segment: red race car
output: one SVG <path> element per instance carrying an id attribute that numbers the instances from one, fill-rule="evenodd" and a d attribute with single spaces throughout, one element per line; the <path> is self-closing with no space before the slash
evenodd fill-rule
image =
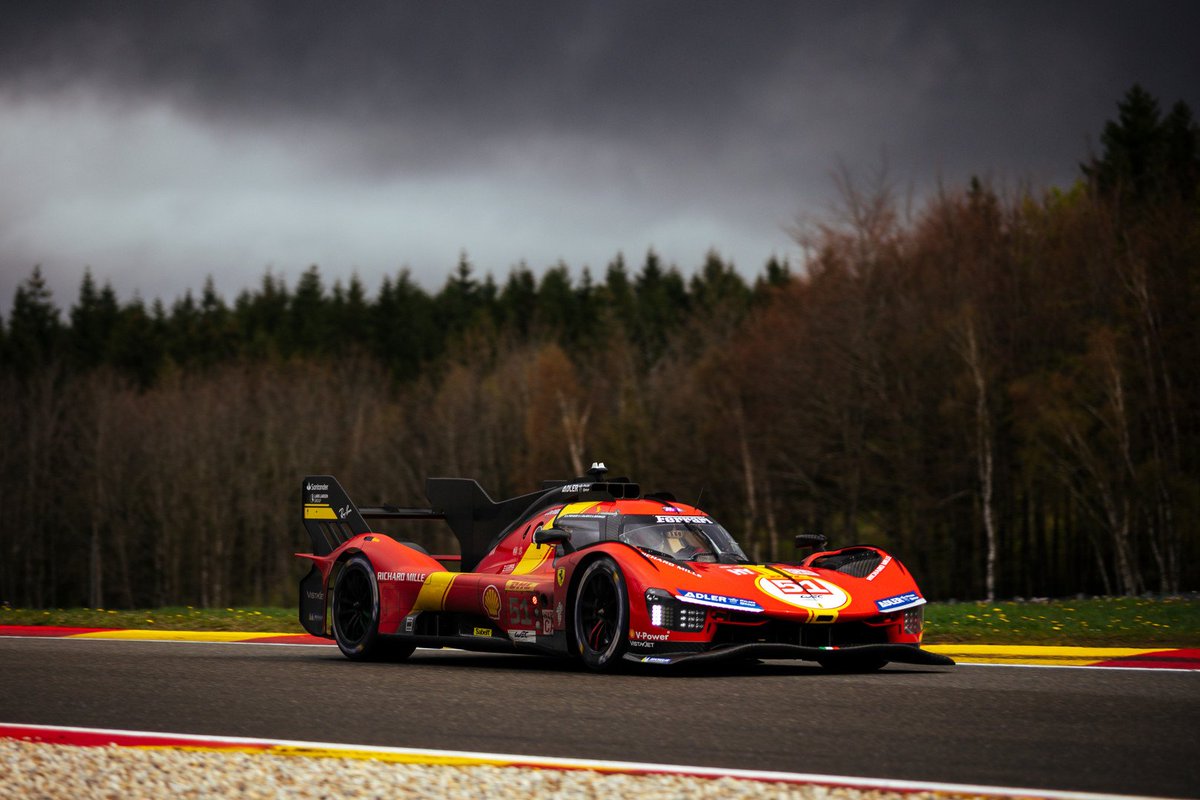
<path id="1" fill-rule="evenodd" d="M 345 655 L 353 660 L 404 659 L 418 646 L 575 656 L 592 670 L 607 670 L 624 661 L 663 665 L 728 658 L 809 659 L 833 670 L 868 671 L 890 662 L 952 666 L 953 660 L 921 649 L 924 599 L 909 571 L 896 559 L 876 547 L 860 546 L 814 552 L 798 563 L 753 564 L 727 530 L 704 511 L 664 493 L 646 494 L 625 478 L 607 479 L 603 464 L 596 464 L 584 478 L 544 483 L 541 490 L 496 503 L 470 478 L 430 478 L 425 487 L 431 508 L 356 507 L 333 476 L 308 476 L 302 485 L 303 518 L 314 552 L 296 555 L 313 563 L 300 585 L 299 620 L 310 634 L 334 639 Z M 414 520 L 444 519 L 461 545 L 460 556 L 429 555 L 422 547 L 371 530 L 367 519 Z M 798 544 L 821 547 L 824 537 L 801 536 Z M 445 568 L 458 560 L 459 571 Z"/>

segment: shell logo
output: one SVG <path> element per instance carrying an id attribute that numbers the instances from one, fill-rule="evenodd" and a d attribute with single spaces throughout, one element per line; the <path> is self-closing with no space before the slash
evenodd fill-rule
<path id="1" fill-rule="evenodd" d="M 835 611 L 850 605 L 851 597 L 844 589 L 828 581 L 814 577 L 790 579 L 779 577 L 759 576 L 756 581 L 757 588 L 764 593 L 782 602 L 793 606 L 812 610 Z"/>
<path id="2" fill-rule="evenodd" d="M 483 593 L 483 606 L 485 611 L 490 618 L 498 620 L 500 615 L 500 611 L 501 601 L 498 589 L 495 585 L 488 585 Z"/>

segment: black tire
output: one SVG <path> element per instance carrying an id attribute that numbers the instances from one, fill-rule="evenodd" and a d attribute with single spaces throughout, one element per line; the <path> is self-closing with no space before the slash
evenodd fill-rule
<path id="1" fill-rule="evenodd" d="M 340 570 L 333 593 L 333 633 L 338 647 L 347 658 L 358 661 L 387 660 L 402 660 L 413 652 L 414 646 L 390 641 L 378 633 L 380 610 L 379 592 L 373 568 L 366 556 L 358 555 L 350 559 Z"/>
<path id="2" fill-rule="evenodd" d="M 846 656 L 838 658 L 824 658 L 818 659 L 818 663 L 828 672 L 844 674 L 859 674 L 870 673 L 878 671 L 888 663 L 887 659 L 877 656 Z"/>
<path id="3" fill-rule="evenodd" d="M 572 621 L 574 637 L 579 657 L 588 668 L 597 671 L 607 671 L 619 664 L 628 644 L 629 607 L 626 583 L 618 565 L 609 557 L 601 557 L 587 566 L 578 582 L 573 605 Z"/>

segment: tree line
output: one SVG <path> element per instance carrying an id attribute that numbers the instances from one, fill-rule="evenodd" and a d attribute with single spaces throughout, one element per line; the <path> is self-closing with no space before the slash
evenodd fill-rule
<path id="1" fill-rule="evenodd" d="M 370 293 L 356 278 L 326 287 L 316 266 L 290 286 L 272 273 L 227 305 L 212 281 L 172 303 L 122 300 L 85 273 L 76 302 L 62 314 L 36 268 L 20 287 L 0 330 L 0 471 L 9 523 L 0 551 L 0 601 L 33 606 L 294 603 L 295 552 L 308 548 L 298 517 L 300 477 L 331 472 L 361 501 L 421 505 L 426 475 L 475 476 L 495 498 L 531 491 L 543 478 L 576 476 L 595 458 L 653 489 L 668 489 L 718 515 L 755 558 L 791 559 L 794 533 L 822 531 L 835 543 L 879 542 L 908 564 L 930 598 L 1179 592 L 1200 585 L 1200 327 L 1200 131 L 1182 102 L 1163 115 L 1151 94 L 1133 87 L 1070 188 L 1001 192 L 979 180 L 944 189 L 908 214 L 884 175 L 866 185 L 843 180 L 840 206 L 795 233 L 805 258 L 797 267 L 772 259 L 752 282 L 714 252 L 688 277 L 652 252 L 633 270 L 618 255 L 598 280 L 559 264 L 539 275 L 519 264 L 502 283 L 476 275 L 465 253 L 438 292 L 427 292 L 404 270 Z M 397 532 L 445 551 L 454 542 L 437 526 Z"/>
<path id="2" fill-rule="evenodd" d="M 263 363 L 301 359 L 330 360 L 355 355 L 369 356 L 403 382 L 419 376 L 477 339 L 553 340 L 574 351 L 596 347 L 613 321 L 619 321 L 649 363 L 662 355 L 669 333 L 694 308 L 698 313 L 719 305 L 738 315 L 791 278 L 787 260 L 769 259 L 762 275 L 751 286 L 715 252 L 686 280 L 675 265 L 666 266 L 652 249 L 637 272 L 631 271 L 620 253 L 608 265 L 602 282 L 594 283 L 587 269 L 577 281 L 564 263 L 548 268 L 539 279 L 525 263 L 512 269 L 501 287 L 489 273 L 480 280 L 465 252 L 440 290 L 431 294 L 415 282 L 407 268 L 385 278 L 372 298 L 357 275 L 326 288 L 316 264 L 301 274 L 293 290 L 284 278 L 267 271 L 256 290 L 244 290 L 228 305 L 210 277 L 197 297 L 190 290 L 168 307 L 159 299 L 148 305 L 137 296 L 122 305 L 110 283 L 98 287 L 89 270 L 84 273 L 77 299 L 65 319 L 56 306 L 39 267 L 17 288 L 7 326 L 0 326 L 0 356 L 18 375 L 27 376 L 53 363 L 74 374 L 107 367 L 145 389 L 175 371 L 195 371 L 230 362 Z"/>

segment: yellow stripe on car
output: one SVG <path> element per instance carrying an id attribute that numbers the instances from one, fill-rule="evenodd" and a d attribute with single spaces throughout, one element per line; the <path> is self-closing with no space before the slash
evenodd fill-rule
<path id="1" fill-rule="evenodd" d="M 514 569 L 512 574 L 516 575 L 532 573 L 553 555 L 555 550 L 554 546 L 531 544 L 525 551 L 520 560 Z"/>
<path id="2" fill-rule="evenodd" d="M 445 599 L 454 581 L 461 573 L 443 572 L 433 572 L 425 580 L 413 606 L 413 611 L 437 611 L 444 610 Z"/>

